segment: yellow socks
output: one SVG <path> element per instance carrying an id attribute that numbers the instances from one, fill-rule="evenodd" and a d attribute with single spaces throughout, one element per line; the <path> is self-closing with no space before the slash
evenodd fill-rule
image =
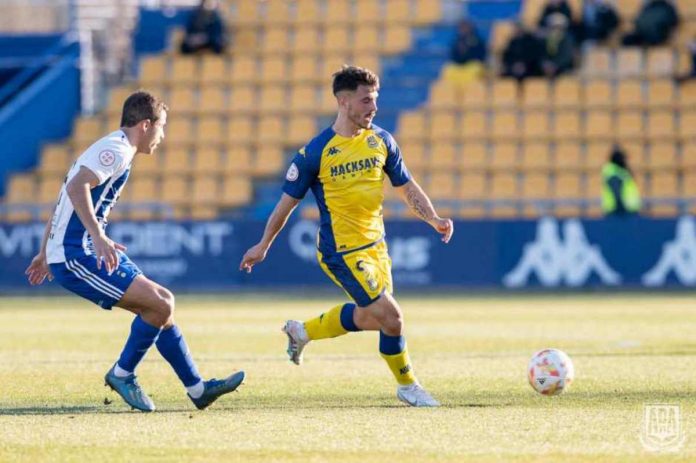
<path id="1" fill-rule="evenodd" d="M 407 348 L 404 336 L 389 336 L 380 331 L 380 353 L 387 363 L 399 385 L 408 385 L 416 382 L 416 378 L 414 374 L 409 354 Z"/>
<path id="2" fill-rule="evenodd" d="M 318 317 L 305 322 L 304 325 L 309 340 L 316 340 L 337 337 L 345 334 L 350 331 L 361 331 L 355 324 L 353 319 L 353 315 L 356 305 L 351 303 L 345 303 L 337 306 L 322 314 Z"/>

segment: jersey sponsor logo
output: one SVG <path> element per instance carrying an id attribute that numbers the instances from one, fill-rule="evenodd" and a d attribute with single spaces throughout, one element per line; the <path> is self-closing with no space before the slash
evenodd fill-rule
<path id="1" fill-rule="evenodd" d="M 366 141 L 369 148 L 375 149 L 379 146 L 379 142 L 377 138 L 373 135 L 371 135 L 366 138 Z"/>
<path id="2" fill-rule="evenodd" d="M 286 174 L 286 180 L 290 181 L 292 182 L 297 180 L 299 176 L 299 171 L 295 163 L 292 163 L 289 168 Z"/>
<path id="3" fill-rule="evenodd" d="M 328 156 L 330 156 L 338 154 L 341 152 L 339 148 L 335 147 L 331 147 L 328 151 Z"/>
<path id="4" fill-rule="evenodd" d="M 335 166 L 331 166 L 330 173 L 332 177 L 355 173 L 375 167 L 379 167 L 380 160 L 377 156 L 370 158 L 362 159 L 355 161 L 348 162 Z"/>
<path id="5" fill-rule="evenodd" d="M 598 275 L 603 284 L 610 285 L 618 285 L 621 281 L 621 276 L 608 265 L 601 252 L 599 246 L 591 244 L 588 240 L 581 222 L 576 219 L 567 220 L 563 225 L 563 236 L 561 236 L 558 220 L 547 217 L 541 219 L 537 225 L 536 236 L 534 241 L 525 245 L 521 259 L 513 269 L 503 277 L 503 284 L 507 287 L 524 287 L 527 283 L 530 276 L 534 274 L 542 285 L 548 287 L 555 287 L 564 284 L 571 287 L 577 287 L 583 285 L 594 272 Z"/>
<path id="6" fill-rule="evenodd" d="M 99 160 L 102 165 L 106 167 L 109 167 L 113 165 L 116 159 L 116 156 L 112 151 L 106 150 L 99 152 Z"/>

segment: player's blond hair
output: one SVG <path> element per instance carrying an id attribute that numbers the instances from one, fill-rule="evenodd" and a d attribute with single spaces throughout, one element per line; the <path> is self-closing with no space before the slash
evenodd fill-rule
<path id="1" fill-rule="evenodd" d="M 149 92 L 142 90 L 138 90 L 130 95 L 125 101 L 123 106 L 121 122 L 121 127 L 132 127 L 144 120 L 149 120 L 153 123 L 160 118 L 161 110 L 168 111 L 168 106 L 158 98 Z"/>
<path id="2" fill-rule="evenodd" d="M 340 70 L 333 74 L 333 94 L 336 95 L 341 91 L 345 90 L 356 91 L 359 85 L 365 85 L 379 89 L 379 77 L 373 72 L 368 69 L 356 66 L 344 65 Z"/>

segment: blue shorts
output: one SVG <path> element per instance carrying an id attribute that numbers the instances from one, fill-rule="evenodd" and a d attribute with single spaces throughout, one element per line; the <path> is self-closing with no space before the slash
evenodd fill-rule
<path id="1" fill-rule="evenodd" d="M 68 258 L 66 262 L 50 264 L 50 268 L 56 282 L 68 290 L 95 303 L 104 309 L 110 310 L 122 297 L 134 279 L 143 272 L 123 253 L 119 251 L 119 265 L 110 276 L 102 262 L 101 270 L 97 268 L 97 258 L 93 255 L 84 255 Z"/>

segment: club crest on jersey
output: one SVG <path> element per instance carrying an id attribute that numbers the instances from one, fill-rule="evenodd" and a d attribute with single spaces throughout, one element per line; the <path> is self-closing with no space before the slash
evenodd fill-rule
<path id="1" fill-rule="evenodd" d="M 291 181 L 291 182 L 297 180 L 299 176 L 299 171 L 295 163 L 292 163 L 289 168 L 286 174 L 286 180 Z"/>
<path id="2" fill-rule="evenodd" d="M 373 135 L 371 135 L 366 138 L 366 139 L 368 147 L 374 149 L 378 148 L 379 144 L 379 142 L 377 138 Z"/>
<path id="3" fill-rule="evenodd" d="M 109 167 L 113 165 L 115 161 L 116 157 L 116 156 L 113 152 L 108 150 L 104 150 L 99 153 L 99 160 L 102 165 L 106 167 Z"/>

